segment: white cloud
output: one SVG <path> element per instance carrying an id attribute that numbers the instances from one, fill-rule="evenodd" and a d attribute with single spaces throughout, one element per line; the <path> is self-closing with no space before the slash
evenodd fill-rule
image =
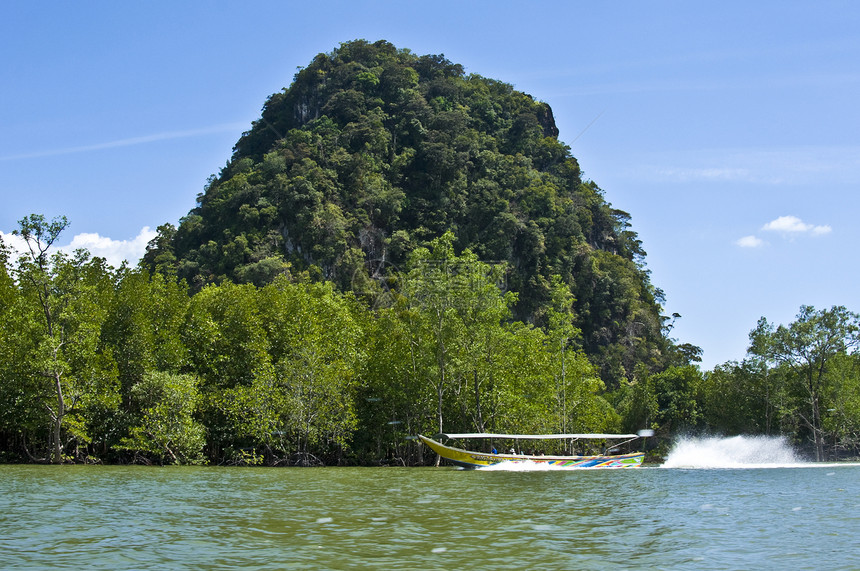
<path id="1" fill-rule="evenodd" d="M 111 266 L 118 268 L 125 259 L 132 266 L 136 265 L 145 252 L 148 242 L 156 236 L 157 232 L 147 227 L 143 227 L 135 238 L 128 240 L 116 240 L 93 233 L 82 233 L 74 236 L 69 244 L 55 248 L 70 255 L 79 248 L 83 248 L 89 251 L 92 256 L 105 258 Z M 9 262 L 13 262 L 21 255 L 30 253 L 26 243 L 21 237 L 0 231 L 0 237 L 5 245 L 12 249 L 12 258 Z"/>
<path id="2" fill-rule="evenodd" d="M 795 234 L 808 233 L 814 235 L 822 235 L 830 233 L 833 229 L 828 225 L 814 225 L 803 222 L 800 218 L 793 216 L 781 216 L 763 226 L 761 230 L 768 231 L 774 231 L 789 234 Z"/>
<path id="3" fill-rule="evenodd" d="M 0 231 L 0 239 L 2 239 L 3 243 L 12 250 L 12 254 L 10 262 L 14 262 L 18 256 L 28 252 L 28 249 L 25 241 L 19 236 Z"/>
<path id="4" fill-rule="evenodd" d="M 763 240 L 753 235 L 740 238 L 734 243 L 740 247 L 747 248 L 757 248 L 762 246 L 765 244 Z"/>
<path id="5" fill-rule="evenodd" d="M 815 225 L 803 222 L 799 217 L 790 216 L 781 216 L 765 224 L 760 230 L 770 232 L 777 232 L 786 237 L 801 235 L 807 235 L 818 236 L 830 233 L 833 229 L 828 225 Z M 765 241 L 754 235 L 747 235 L 735 241 L 735 245 L 744 248 L 758 248 L 766 245 Z"/>
<path id="6" fill-rule="evenodd" d="M 130 240 L 117 240 L 94 233 L 82 233 L 74 236 L 70 244 L 60 247 L 63 252 L 71 253 L 80 248 L 86 249 L 94 256 L 105 258 L 109 264 L 115 267 L 119 267 L 124 259 L 132 266 L 136 264 L 145 252 L 148 242 L 156 236 L 157 232 L 146 226 L 141 229 L 138 235 Z"/>

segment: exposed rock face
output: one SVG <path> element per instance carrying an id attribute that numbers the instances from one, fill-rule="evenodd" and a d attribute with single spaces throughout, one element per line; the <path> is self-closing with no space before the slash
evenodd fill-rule
<path id="1" fill-rule="evenodd" d="M 559 131 L 556 125 L 551 107 L 549 104 L 544 104 L 542 111 L 538 113 L 537 117 L 539 122 L 543 129 L 544 137 L 558 138 Z"/>

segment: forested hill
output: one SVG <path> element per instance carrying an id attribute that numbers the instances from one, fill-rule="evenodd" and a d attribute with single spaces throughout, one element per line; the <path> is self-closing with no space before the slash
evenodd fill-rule
<path id="1" fill-rule="evenodd" d="M 559 140 L 551 107 L 501 81 L 465 73 L 464 67 L 438 55 L 416 55 L 382 40 L 374 43 L 359 40 L 343 44 L 330 53 L 320 54 L 296 74 L 290 87 L 267 98 L 261 116 L 236 144 L 231 159 L 217 177 L 213 176 L 180 226 L 163 225 L 142 262 L 151 270 L 177 274 L 197 289 L 210 282 L 267 283 L 285 272 L 308 271 L 312 278 L 332 281 L 344 290 L 367 285 L 402 268 L 410 252 L 451 230 L 456 251 L 470 250 L 482 260 L 507 262 L 507 287 L 519 293 L 515 317 L 541 325 L 555 280 L 567 285 L 574 296 L 575 325 L 582 331 L 580 344 L 611 385 L 630 375 L 637 363 L 659 371 L 681 354 L 665 336 L 661 291 L 650 283 L 644 252 L 625 212 L 611 207 L 594 181 L 584 180 L 569 147 Z"/>

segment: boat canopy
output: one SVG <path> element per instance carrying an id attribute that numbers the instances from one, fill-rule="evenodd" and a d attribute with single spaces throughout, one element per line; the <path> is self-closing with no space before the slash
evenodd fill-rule
<path id="1" fill-rule="evenodd" d="M 505 439 L 511 439 L 515 440 L 522 439 L 542 440 L 559 439 L 579 439 L 583 438 L 592 439 L 612 439 L 637 438 L 642 435 L 636 434 L 543 434 L 537 434 L 533 435 L 523 434 L 480 433 L 442 433 L 441 436 L 451 439 L 484 438 Z"/>

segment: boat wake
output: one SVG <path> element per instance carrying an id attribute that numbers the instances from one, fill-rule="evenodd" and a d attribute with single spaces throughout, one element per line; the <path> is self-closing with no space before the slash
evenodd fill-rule
<path id="1" fill-rule="evenodd" d="M 783 437 L 750 436 L 736 436 L 734 437 L 707 437 L 703 438 L 689 437 L 681 438 L 675 443 L 666 460 L 660 467 L 664 468 L 758 468 L 795 467 L 809 465 L 798 458 L 795 452 Z"/>

